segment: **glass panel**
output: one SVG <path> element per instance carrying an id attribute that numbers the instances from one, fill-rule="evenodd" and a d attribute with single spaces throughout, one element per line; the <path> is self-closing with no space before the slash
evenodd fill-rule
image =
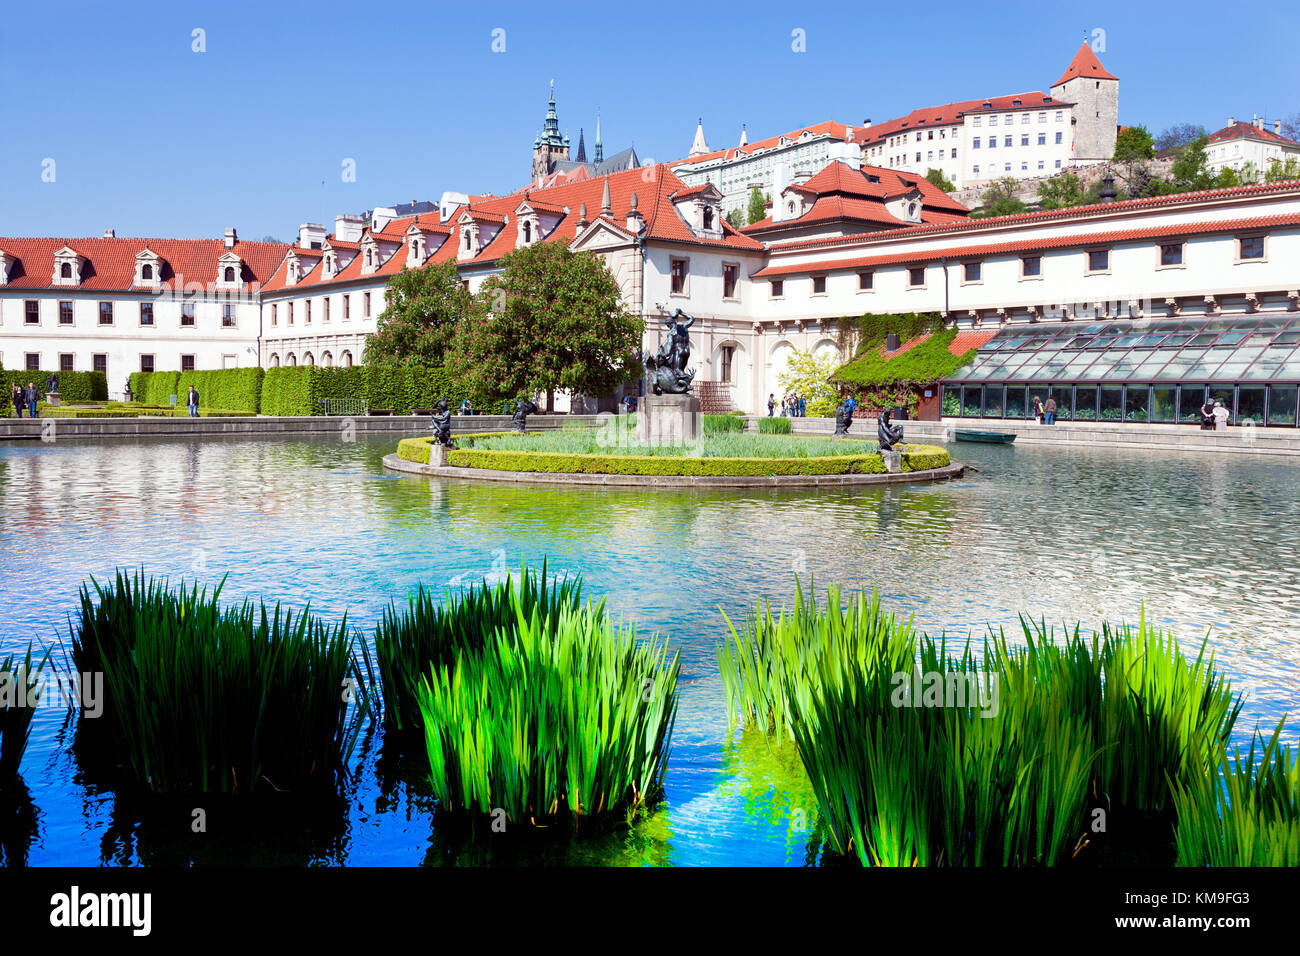
<path id="1" fill-rule="evenodd" d="M 1204 350 L 1186 350 L 1177 354 L 1170 362 L 1157 376 L 1163 379 L 1177 379 L 1186 377 L 1188 369 L 1197 362 L 1199 358 L 1205 354 Z"/>
<path id="2" fill-rule="evenodd" d="M 1002 417 L 1003 411 L 1003 386 L 989 386 L 984 389 L 983 417 Z"/>
<path id="3" fill-rule="evenodd" d="M 1005 415 L 1008 419 L 1015 418 L 1023 419 L 1029 416 L 1026 410 L 1026 389 L 1022 386 L 1006 386 Z"/>
<path id="4" fill-rule="evenodd" d="M 1176 332 L 1168 337 L 1163 343 L 1165 347 L 1184 345 L 1194 337 L 1194 332 Z"/>
<path id="5" fill-rule="evenodd" d="M 1209 332 L 1207 333 L 1200 333 L 1194 336 L 1188 344 L 1194 346 L 1208 346 L 1217 338 L 1219 333 L 1215 332 Z"/>
<path id="6" fill-rule="evenodd" d="M 1300 379 L 1300 353 L 1294 353 L 1284 364 L 1280 366 L 1273 378 L 1278 379 L 1294 380 Z"/>
<path id="7" fill-rule="evenodd" d="M 1096 419 L 1097 390 L 1096 386 L 1082 386 L 1075 389 L 1075 415 L 1077 421 L 1092 421 Z"/>
<path id="8" fill-rule="evenodd" d="M 1152 400 L 1150 415 L 1152 421 L 1161 422 L 1175 421 L 1177 411 L 1176 396 L 1176 386 L 1155 386 L 1152 390 Z"/>
<path id="9" fill-rule="evenodd" d="M 1119 337 L 1113 345 L 1115 348 L 1135 346 L 1144 336 L 1141 334 L 1127 334 Z"/>
<path id="10" fill-rule="evenodd" d="M 1294 350 L 1294 346 L 1288 344 L 1280 346 L 1271 346 L 1263 350 L 1263 354 L 1246 371 L 1242 379 L 1260 381 L 1274 378 L 1281 367 Z"/>
<path id="11" fill-rule="evenodd" d="M 1049 393 L 1056 402 L 1055 419 L 1062 421 L 1072 420 L 1072 410 L 1073 386 L 1055 384 L 1050 387 Z"/>
<path id="12" fill-rule="evenodd" d="M 1201 420 L 1201 407 L 1205 400 L 1205 387 L 1201 385 L 1185 385 L 1180 388 L 1179 403 L 1179 420 L 1185 422 L 1191 422 L 1199 424 Z"/>
<path id="13" fill-rule="evenodd" d="M 1300 329 L 1289 329 L 1279 333 L 1273 341 L 1275 345 L 1278 344 L 1287 344 L 1300 342 Z"/>
<path id="14" fill-rule="evenodd" d="M 982 412 L 982 404 L 983 388 L 979 386 L 967 386 L 963 388 L 962 409 L 961 414 L 966 417 L 979 417 Z"/>
<path id="15" fill-rule="evenodd" d="M 1300 395 L 1300 387 L 1288 385 L 1289 386 L 1268 386 L 1268 425 L 1295 425 L 1297 418 L 1297 400 Z"/>
<path id="16" fill-rule="evenodd" d="M 1166 333 L 1160 332 L 1156 332 L 1140 336 L 1134 344 L 1138 347 L 1151 347 L 1157 345 L 1166 337 Z"/>
<path id="17" fill-rule="evenodd" d="M 1095 337 L 1088 347 L 1094 349 L 1108 347 L 1115 343 L 1121 336 L 1114 334 L 1108 334 Z"/>
<path id="18" fill-rule="evenodd" d="M 1174 350 L 1158 349 L 1150 353 L 1136 369 L 1135 377 L 1150 378 L 1155 376 L 1176 354 Z"/>
<path id="19" fill-rule="evenodd" d="M 1214 345 L 1217 347 L 1223 347 L 1237 344 L 1247 337 L 1248 333 L 1244 331 L 1231 331 L 1223 333 Z"/>
<path id="20" fill-rule="evenodd" d="M 1123 410 L 1123 388 L 1116 386 L 1100 387 L 1100 421 L 1121 421 Z"/>
<path id="21" fill-rule="evenodd" d="M 942 392 L 941 411 L 941 416 L 956 416 L 960 414 L 961 410 L 961 391 L 960 387 L 944 387 Z"/>
<path id="22" fill-rule="evenodd" d="M 1239 348 L 1228 355 L 1224 363 L 1215 373 L 1215 377 L 1226 379 L 1237 379 L 1241 377 L 1248 367 L 1264 350 L 1257 347 Z"/>
<path id="23" fill-rule="evenodd" d="M 1125 356 L 1126 352 L 1106 352 L 1099 356 L 1096 361 L 1076 377 L 1086 379 L 1099 379 L 1108 377 L 1111 368 Z"/>
<path id="24" fill-rule="evenodd" d="M 1237 423 L 1249 421 L 1257 425 L 1264 424 L 1265 400 L 1265 388 L 1261 386 L 1253 387 L 1240 387 L 1238 390 Z"/>
<path id="25" fill-rule="evenodd" d="M 1136 368 L 1148 357 L 1149 353 L 1142 351 L 1133 351 L 1124 356 L 1111 368 L 1106 377 L 1113 380 L 1121 380 L 1135 378 Z"/>
<path id="26" fill-rule="evenodd" d="M 1209 378 L 1222 362 L 1222 354 L 1211 350 L 1206 352 L 1186 370 L 1186 377 L 1193 378 Z"/>
<path id="27" fill-rule="evenodd" d="M 1144 422 L 1149 419 L 1148 410 L 1149 387 L 1145 385 L 1130 385 L 1125 390 L 1125 421 Z"/>

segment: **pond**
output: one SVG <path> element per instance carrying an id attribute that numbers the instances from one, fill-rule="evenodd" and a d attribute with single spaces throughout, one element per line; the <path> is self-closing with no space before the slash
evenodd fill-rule
<path id="1" fill-rule="evenodd" d="M 658 489 L 520 487 L 393 476 L 380 466 L 396 436 L 349 441 L 327 437 L 34 443 L 0 445 L 0 653 L 66 637 L 81 583 L 123 567 L 214 585 L 225 577 L 224 598 L 261 597 L 347 619 L 369 633 L 386 605 L 423 584 L 441 589 L 499 577 L 546 556 L 553 571 L 582 573 L 588 595 L 608 594 L 611 610 L 667 637 L 683 652 L 681 699 L 662 810 L 635 828 L 562 845 L 468 844 L 435 833 L 418 765 L 391 767 L 378 758 L 382 733 L 361 739 L 354 776 L 337 805 L 259 828 L 217 826 L 204 841 L 179 822 L 158 822 L 92 781 L 69 752 L 67 718 L 60 708 L 40 708 L 22 770 L 31 805 L 21 833 L 0 833 L 10 855 L 38 865 L 199 861 L 376 865 L 500 862 L 805 865 L 809 840 L 798 824 L 816 809 L 793 748 L 730 732 L 713 650 L 726 628 L 721 613 L 741 619 L 759 597 L 788 601 L 796 576 L 879 590 L 883 601 L 927 630 L 964 636 L 992 625 L 1018 631 L 1018 614 L 1092 625 L 1146 615 L 1196 646 L 1208 631 L 1220 666 L 1246 696 L 1239 738 L 1257 724 L 1271 726 L 1300 699 L 1300 536 L 1300 468 L 1286 460 L 1099 448 L 953 445 L 954 456 L 979 468 L 955 483 L 819 490 L 678 492 Z"/>

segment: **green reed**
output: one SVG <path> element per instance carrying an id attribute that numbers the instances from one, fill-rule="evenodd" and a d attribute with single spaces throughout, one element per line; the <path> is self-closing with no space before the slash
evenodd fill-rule
<path id="1" fill-rule="evenodd" d="M 631 816 L 659 801 L 677 704 L 678 658 L 656 640 L 639 641 L 634 630 L 607 619 L 601 604 L 527 602 L 521 590 L 498 584 L 493 600 L 507 604 L 515 620 L 489 633 L 481 645 L 461 647 L 451 665 L 434 663 L 415 695 L 423 718 L 431 785 L 441 812 L 474 817 L 503 811 L 508 822 L 540 825 L 564 821 L 576 826 L 613 815 Z"/>
<path id="2" fill-rule="evenodd" d="M 31 725 L 41 692 L 42 672 L 49 659 L 49 652 L 33 663 L 33 648 L 29 645 L 23 657 L 9 656 L 0 660 L 0 788 L 16 777 L 30 736 Z"/>
<path id="3" fill-rule="evenodd" d="M 1300 768 L 1290 747 L 1279 744 L 1283 720 L 1266 742 L 1261 733 L 1254 738 L 1244 759 L 1239 747 L 1225 764 L 1221 777 L 1214 771 L 1175 789 L 1174 798 L 1178 820 L 1174 835 L 1178 866 L 1221 867 L 1257 866 L 1300 867 Z"/>
<path id="4" fill-rule="evenodd" d="M 137 783 L 156 793 L 210 792 L 245 793 L 269 788 L 283 791 L 336 785 L 367 709 L 368 659 L 362 646 L 365 671 L 354 655 L 354 642 L 345 619 L 333 626 L 310 614 L 248 602 L 236 608 L 219 605 L 220 584 L 210 594 L 197 586 L 170 588 L 166 581 L 118 572 L 113 583 L 81 588 L 81 615 L 71 635 L 73 661 L 79 673 L 103 672 L 106 703 L 102 718 L 80 720 L 78 731 L 87 748 L 126 766 Z"/>
<path id="5" fill-rule="evenodd" d="M 422 732 L 424 722 L 415 694 L 431 667 L 442 669 L 450 667 L 464 649 L 481 650 L 503 629 L 514 631 L 520 610 L 528 617 L 537 609 L 544 619 L 556 619 L 562 610 L 581 607 L 581 580 L 574 578 L 551 579 L 544 559 L 540 572 L 521 567 L 517 585 L 512 577 L 492 587 L 486 581 L 460 592 L 447 592 L 440 603 L 432 592 L 420 587 L 403 607 L 393 603 L 385 610 L 375 633 L 375 656 L 381 680 L 386 730 L 404 737 Z"/>

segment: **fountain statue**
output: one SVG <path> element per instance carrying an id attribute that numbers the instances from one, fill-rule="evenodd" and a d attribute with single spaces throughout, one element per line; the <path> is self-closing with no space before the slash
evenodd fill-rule
<path id="1" fill-rule="evenodd" d="M 891 424 L 891 413 L 888 409 L 881 413 L 878 419 L 878 440 L 879 448 L 882 453 L 892 451 L 895 445 L 903 443 L 903 426 Z"/>
<path id="2" fill-rule="evenodd" d="M 657 355 L 645 360 L 650 385 L 654 394 L 684 394 L 690 391 L 695 372 L 685 370 L 690 357 L 689 329 L 696 319 L 678 307 L 665 321 L 668 334 L 665 342 L 660 345 Z"/>
<path id="3" fill-rule="evenodd" d="M 835 417 L 836 425 L 834 437 L 847 437 L 849 429 L 852 423 L 852 415 L 854 404 L 850 398 L 846 397 L 841 402 L 837 408 Z"/>
<path id="4" fill-rule="evenodd" d="M 526 420 L 527 416 L 538 411 L 538 406 L 530 400 L 525 398 L 516 400 L 514 412 L 512 418 L 512 426 L 514 431 L 523 433 L 526 428 Z"/>
<path id="5" fill-rule="evenodd" d="M 441 397 L 436 404 L 432 416 L 434 438 L 439 445 L 450 447 L 451 443 L 451 414 L 448 407 L 448 403 L 445 397 Z"/>

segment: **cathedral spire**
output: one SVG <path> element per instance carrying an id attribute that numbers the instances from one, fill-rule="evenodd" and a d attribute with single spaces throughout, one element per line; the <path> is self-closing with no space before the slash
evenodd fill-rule
<path id="1" fill-rule="evenodd" d="M 563 146 L 563 138 L 559 130 L 554 89 L 554 80 L 551 79 L 550 94 L 547 113 L 541 137 L 541 144 L 555 146 Z"/>
<path id="2" fill-rule="evenodd" d="M 604 159 L 602 139 L 601 138 L 600 112 L 598 107 L 596 121 L 596 133 L 594 145 L 594 162 L 598 164 L 602 163 Z"/>
<path id="3" fill-rule="evenodd" d="M 693 157 L 711 152 L 705 139 L 701 117 L 699 120 L 692 145 L 688 156 Z"/>
<path id="4" fill-rule="evenodd" d="M 584 130 L 580 126 L 580 133 L 575 162 L 583 163 L 587 162 L 586 157 L 584 135 Z"/>

